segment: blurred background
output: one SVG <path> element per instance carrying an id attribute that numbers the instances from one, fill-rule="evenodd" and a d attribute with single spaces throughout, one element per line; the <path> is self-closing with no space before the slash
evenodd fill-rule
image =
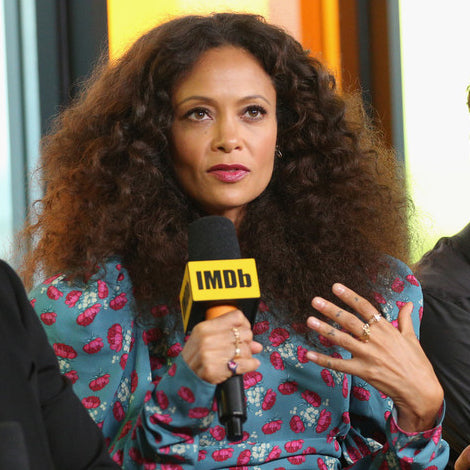
<path id="1" fill-rule="evenodd" d="M 219 11 L 240 11 L 261 14 L 269 21 L 285 28 L 300 41 L 311 54 L 323 60 L 336 75 L 339 87 L 346 92 L 360 92 L 372 119 L 383 131 L 386 141 L 395 148 L 397 157 L 406 165 L 407 189 L 416 206 L 416 214 L 410 222 L 418 241 L 411 249 L 415 261 L 442 236 L 454 234 L 470 222 L 470 114 L 466 105 L 467 88 L 470 84 L 470 1 L 464 0 L 296 0 L 0 0 L 0 257 L 10 259 L 10 251 L 16 231 L 20 229 L 32 202 L 40 196 L 40 189 L 30 183 L 38 160 L 40 139 L 50 128 L 51 120 L 79 90 L 100 55 L 104 54 L 112 60 L 120 55 L 132 41 L 148 29 L 169 18 L 183 14 Z"/>

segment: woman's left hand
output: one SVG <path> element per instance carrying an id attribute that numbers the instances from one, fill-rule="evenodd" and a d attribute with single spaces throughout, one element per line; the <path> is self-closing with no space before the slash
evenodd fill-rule
<path id="1" fill-rule="evenodd" d="M 402 307 L 398 316 L 398 329 L 392 325 L 365 299 L 341 284 L 334 284 L 333 293 L 347 305 L 357 312 L 364 321 L 324 299 L 316 296 L 312 301 L 312 307 L 341 326 L 342 331 L 314 317 L 308 317 L 307 325 L 334 343 L 351 352 L 353 358 L 345 360 L 310 351 L 306 354 L 310 360 L 322 366 L 360 377 L 393 400 L 398 412 L 398 424 L 404 431 L 411 432 L 423 431 L 434 427 L 436 418 L 443 402 L 443 390 L 435 374 L 432 366 L 421 347 L 414 331 L 411 316 L 413 306 L 411 302 Z"/>

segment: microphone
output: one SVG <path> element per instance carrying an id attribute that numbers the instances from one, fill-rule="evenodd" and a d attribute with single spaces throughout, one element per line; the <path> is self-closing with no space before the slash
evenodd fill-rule
<path id="1" fill-rule="evenodd" d="M 189 225 L 188 240 L 188 251 L 189 259 L 186 267 L 180 294 L 180 302 L 185 331 L 189 332 L 198 322 L 216 317 L 235 309 L 241 309 L 252 325 L 258 306 L 260 293 L 255 259 L 242 259 L 234 225 L 229 219 L 219 216 L 208 216 L 198 219 Z M 243 436 L 243 423 L 246 419 L 246 405 L 242 375 L 234 375 L 216 387 L 216 394 L 219 422 L 225 426 L 228 441 L 240 441 Z"/>

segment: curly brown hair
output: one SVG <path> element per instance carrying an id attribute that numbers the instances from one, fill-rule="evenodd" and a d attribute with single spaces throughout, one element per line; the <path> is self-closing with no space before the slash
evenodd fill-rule
<path id="1" fill-rule="evenodd" d="M 180 189 L 174 176 L 169 141 L 172 118 L 171 95 L 176 83 L 187 74 L 206 50 L 227 45 L 243 48 L 254 56 L 271 78 L 277 95 L 278 143 L 284 157 L 276 160 L 272 180 L 263 194 L 250 203 L 239 229 L 239 238 L 243 256 L 253 256 L 257 260 L 262 291 L 266 299 L 285 302 L 293 316 L 305 317 L 313 294 L 330 298 L 331 283 L 339 281 L 368 296 L 368 278 L 377 271 L 384 252 L 407 261 L 408 248 L 407 211 L 408 204 L 393 153 L 385 149 L 377 132 L 368 125 L 361 105 L 355 97 L 341 97 L 336 88 L 334 77 L 294 39 L 280 28 L 267 23 L 258 15 L 220 13 L 207 16 L 188 16 L 174 19 L 151 30 L 140 38 L 122 57 L 113 62 L 103 60 L 76 101 L 57 117 L 53 131 L 42 141 L 41 172 L 45 193 L 23 235 L 34 242 L 27 252 L 23 272 L 26 284 L 30 286 L 34 273 L 52 274 L 65 271 L 72 277 L 85 278 L 96 270 L 98 265 L 111 256 L 119 256 L 130 273 L 137 298 L 143 301 L 176 299 L 187 257 L 187 224 L 203 214 Z"/>

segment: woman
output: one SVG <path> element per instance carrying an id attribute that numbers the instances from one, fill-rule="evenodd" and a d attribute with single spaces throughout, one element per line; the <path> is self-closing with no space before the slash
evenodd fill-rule
<path id="1" fill-rule="evenodd" d="M 26 231 L 37 242 L 28 255 L 25 273 L 27 280 L 40 270 L 49 277 L 30 293 L 65 373 L 109 441 L 111 456 L 126 468 L 345 468 L 441 467 L 447 458 L 447 445 L 440 439 L 443 392 L 415 337 L 421 300 L 420 286 L 404 264 L 383 254 L 404 258 L 407 243 L 404 200 L 395 186 L 393 161 L 362 122 L 360 106 L 347 106 L 336 90 L 333 77 L 290 36 L 255 15 L 217 14 L 206 17 L 185 17 L 168 22 L 143 35 L 118 62 L 101 66 L 81 98 L 62 114 L 53 133 L 44 140 L 42 171 L 47 188 L 35 223 Z M 187 224 L 206 214 L 227 216 L 235 224 L 243 256 L 256 258 L 263 297 L 253 328 L 239 309 L 201 323 L 185 338 L 177 301 L 187 255 Z M 242 440 L 229 443 L 214 411 L 214 391 L 235 372 L 243 374 L 248 413 Z"/>

